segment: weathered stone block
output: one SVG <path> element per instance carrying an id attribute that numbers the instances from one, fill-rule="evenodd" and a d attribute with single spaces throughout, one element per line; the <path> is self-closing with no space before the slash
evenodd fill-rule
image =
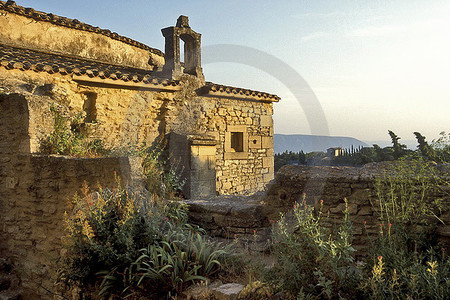
<path id="1" fill-rule="evenodd" d="M 260 118 L 260 126 L 263 127 L 272 127 L 273 125 L 273 121 L 272 116 L 268 115 L 261 115 Z"/>
<path id="2" fill-rule="evenodd" d="M 262 145 L 262 141 L 261 136 L 249 136 L 249 144 L 248 142 L 249 149 L 260 149 Z"/>
<path id="3" fill-rule="evenodd" d="M 206 156 L 210 155 L 214 156 L 216 153 L 216 146 L 198 146 L 198 155 L 201 156 Z"/>
<path id="4" fill-rule="evenodd" d="M 274 179 L 274 174 L 273 172 L 271 173 L 267 173 L 263 175 L 263 180 L 264 182 L 268 182 Z"/>
<path id="5" fill-rule="evenodd" d="M 263 168 L 272 168 L 274 165 L 274 157 L 270 156 L 268 157 L 263 157 Z"/>
<path id="6" fill-rule="evenodd" d="M 220 300 L 237 300 L 238 298 L 239 293 L 243 290 L 244 286 L 244 285 L 236 283 L 227 283 L 229 284 L 225 284 L 218 287 L 212 288 L 213 295 L 215 296 L 215 299 Z"/>
<path id="7" fill-rule="evenodd" d="M 363 206 L 363 208 L 362 206 L 358 212 L 358 215 L 365 216 L 369 215 L 373 215 L 373 210 L 371 206 Z"/>
<path id="8" fill-rule="evenodd" d="M 273 147 L 273 137 L 262 137 L 262 148 L 268 149 L 272 149 Z"/>

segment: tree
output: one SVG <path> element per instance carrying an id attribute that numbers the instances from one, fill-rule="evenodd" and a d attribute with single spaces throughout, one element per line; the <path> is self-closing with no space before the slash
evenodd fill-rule
<path id="1" fill-rule="evenodd" d="M 426 142 L 426 138 L 423 136 L 418 132 L 414 132 L 414 134 L 418 142 L 418 149 L 423 157 L 424 157 L 431 160 L 436 160 L 436 154 L 433 148 Z"/>
<path id="2" fill-rule="evenodd" d="M 400 137 L 397 136 L 393 131 L 389 130 L 388 129 L 388 133 L 391 138 L 393 147 L 393 154 L 395 159 L 399 159 L 400 158 L 406 154 L 406 150 L 407 146 L 404 144 L 399 143 Z"/>

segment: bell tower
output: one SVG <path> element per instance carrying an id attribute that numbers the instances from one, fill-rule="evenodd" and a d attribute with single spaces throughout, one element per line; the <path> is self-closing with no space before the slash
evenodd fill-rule
<path id="1" fill-rule="evenodd" d="M 165 38 L 165 63 L 163 69 L 163 73 L 167 76 L 173 79 L 178 79 L 182 74 L 187 74 L 195 76 L 204 82 L 204 77 L 201 65 L 201 35 L 190 28 L 188 17 L 182 15 L 177 20 L 176 26 L 167 27 L 161 30 L 163 35 Z M 181 62 L 180 52 L 181 42 L 184 42 L 184 63 Z"/>

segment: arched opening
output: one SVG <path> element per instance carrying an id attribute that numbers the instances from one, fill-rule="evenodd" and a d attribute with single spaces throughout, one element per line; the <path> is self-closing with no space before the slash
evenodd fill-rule
<path id="1" fill-rule="evenodd" d="M 195 40 L 192 36 L 185 34 L 181 34 L 183 35 L 180 35 L 180 58 L 183 60 L 184 64 L 184 73 L 190 74 L 192 75 L 196 75 L 197 59 L 196 54 L 198 50 L 196 45 Z M 183 46 L 182 48 L 181 46 L 182 44 Z"/>

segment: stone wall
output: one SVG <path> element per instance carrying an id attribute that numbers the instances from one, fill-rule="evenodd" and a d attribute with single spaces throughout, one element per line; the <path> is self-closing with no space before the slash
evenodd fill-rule
<path id="1" fill-rule="evenodd" d="M 320 200 L 323 200 L 323 214 L 330 217 L 326 220 L 329 225 L 339 224 L 343 219 L 345 205 L 344 198 L 348 199 L 348 206 L 351 220 L 353 224 L 353 232 L 355 236 L 355 245 L 360 249 L 364 249 L 369 246 L 367 236 L 373 236 L 378 235 L 380 231 L 378 215 L 379 211 L 374 188 L 375 177 L 383 174 L 386 165 L 382 164 L 369 164 L 361 168 L 349 167 L 317 167 L 295 166 L 284 166 L 277 173 L 275 181 L 269 185 L 264 201 L 266 209 L 265 213 L 269 219 L 277 219 L 280 211 L 289 211 L 295 202 L 302 201 L 305 192 L 308 205 L 313 205 L 317 211 L 320 207 Z M 450 186 L 443 186 L 443 193 L 435 196 L 444 198 L 444 211 L 437 216 L 446 224 L 437 223 L 437 234 L 448 250 L 450 243 Z M 450 178 L 449 166 L 441 166 L 441 174 L 448 182 Z"/>
<path id="2" fill-rule="evenodd" d="M 89 114 L 86 103 L 94 100 L 95 114 L 94 119 L 86 120 L 86 128 L 93 139 L 98 138 L 102 139 L 108 147 L 117 147 L 132 143 L 138 144 L 144 142 L 151 144 L 160 133 L 160 127 L 165 104 L 172 96 L 168 93 L 154 91 L 107 87 L 103 85 L 92 86 L 75 82 L 69 75 L 38 73 L 32 71 L 8 70 L 0 68 L 0 92 L 9 93 L 19 93 L 26 97 L 29 109 L 29 121 L 30 151 L 37 153 L 40 139 L 48 135 L 53 129 L 53 116 L 50 111 L 50 105 L 56 105 L 68 116 L 74 116 L 79 113 L 83 113 L 87 118 Z"/>
<path id="3" fill-rule="evenodd" d="M 150 70 L 157 68 L 161 68 L 164 63 L 164 58 L 162 53 L 153 53 L 149 50 L 126 42 L 128 39 L 121 40 L 112 38 L 110 31 L 106 36 L 101 29 L 97 28 L 97 32 L 89 30 L 83 30 L 82 27 L 90 29 L 92 26 L 85 24 L 78 23 L 73 25 L 71 19 L 62 19 L 65 24 L 57 25 L 51 18 L 60 18 L 56 16 L 49 16 L 45 21 L 38 18 L 31 13 L 28 15 L 20 13 L 23 8 L 19 8 L 19 13 L 13 12 L 13 9 L 5 9 L 0 2 L 0 29 L 0 43 L 3 44 L 25 48 L 40 50 L 46 52 L 58 53 L 91 59 L 108 63 L 116 64 Z M 120 37 L 116 33 L 115 36 Z"/>
<path id="4" fill-rule="evenodd" d="M 1 242 L 0 251 L 0 257 L 8 258 L 13 264 L 21 279 L 23 291 L 22 295 L 26 299 L 49 299 L 52 295 L 47 291 L 56 292 L 55 284 L 57 265 L 62 247 L 61 240 L 64 234 L 64 226 L 63 217 L 73 196 L 79 191 L 84 182 L 94 189 L 101 183 L 104 188 L 117 186 L 115 174 L 122 179 L 122 185 L 130 180 L 130 164 L 127 158 L 108 158 L 82 159 L 54 156 L 17 155 L 14 159 L 11 167 L 14 172 L 6 177 L 2 176 L 0 186 L 1 193 L 0 204 L 0 238 Z"/>
<path id="5" fill-rule="evenodd" d="M 218 194 L 249 194 L 264 189 L 264 186 L 274 177 L 273 154 L 273 125 L 272 116 L 273 112 L 272 103 L 247 100 L 239 100 L 231 98 L 195 97 L 194 99 L 174 101 L 168 103 L 167 109 L 173 113 L 167 115 L 166 122 L 166 132 L 174 132 L 181 136 L 193 133 L 201 133 L 211 137 L 217 141 L 216 152 L 216 189 Z M 244 128 L 246 132 L 244 137 L 247 148 L 242 152 L 230 154 L 227 148 L 229 141 L 229 133 L 236 127 Z M 232 154 L 237 154 L 234 158 Z"/>
<path id="6" fill-rule="evenodd" d="M 63 215 L 69 202 L 85 181 L 95 189 L 100 182 L 103 187 L 116 187 L 116 174 L 122 181 L 123 185 L 132 179 L 131 164 L 128 158 L 113 158 L 81 159 L 56 156 L 38 156 L 30 154 L 30 136 L 28 130 L 30 125 L 29 108 L 29 100 L 26 96 L 18 94 L 0 94 L 0 249 L 0 257 L 9 259 L 13 264 L 21 279 L 24 299 L 47 299 L 51 297 L 46 290 L 55 291 L 54 284 L 56 274 L 57 262 L 60 256 L 61 244 L 61 238 L 64 233 L 63 228 Z"/>
<path id="7" fill-rule="evenodd" d="M 216 190 L 218 194 L 236 194 L 251 193 L 263 189 L 266 183 L 273 179 L 273 140 L 272 103 L 257 101 L 197 96 L 189 82 L 181 82 L 179 92 L 143 90 L 121 87 L 112 87 L 100 84 L 77 83 L 69 75 L 38 73 L 33 71 L 11 70 L 0 68 L 0 85 L 3 92 L 10 93 L 18 93 L 26 97 L 29 112 L 28 123 L 28 132 L 31 152 L 37 152 L 39 148 L 39 140 L 48 135 L 53 129 L 53 117 L 50 111 L 50 105 L 57 105 L 67 115 L 73 116 L 81 112 L 88 118 L 87 101 L 95 101 L 95 118 L 86 120 L 86 129 L 92 139 L 98 138 L 103 140 L 108 147 L 118 147 L 145 142 L 150 145 L 159 137 L 167 137 L 171 134 L 175 134 L 187 140 L 187 136 L 193 134 L 202 134 L 210 136 L 217 141 L 216 152 Z M 247 149 L 237 157 L 230 156 L 227 146 L 230 131 L 239 126 L 245 128 Z M 185 154 L 189 151 L 188 144 L 177 142 L 171 146 L 174 153 L 180 151 Z M 189 160 L 184 159 L 186 170 L 189 170 Z"/>

